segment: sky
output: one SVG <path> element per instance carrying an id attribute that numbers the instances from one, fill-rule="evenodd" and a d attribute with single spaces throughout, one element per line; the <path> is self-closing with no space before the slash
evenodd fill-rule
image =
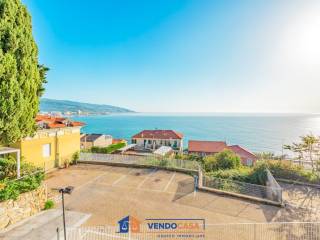
<path id="1" fill-rule="evenodd" d="M 235 112 L 320 113 L 320 1 L 314 0 L 163 0 L 85 0 L 57 0 L 53 1 L 33 0 L 22 0 L 32 15 L 34 36 L 39 48 L 40 62 L 50 68 L 44 97 L 56 99 L 73 100 L 94 103 L 107 104 L 124 107 L 140 112 Z"/>

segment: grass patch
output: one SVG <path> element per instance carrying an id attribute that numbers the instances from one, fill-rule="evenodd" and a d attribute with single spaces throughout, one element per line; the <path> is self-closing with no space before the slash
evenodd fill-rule
<path id="1" fill-rule="evenodd" d="M 101 153 L 108 154 L 112 153 L 121 148 L 127 145 L 125 144 L 127 143 L 115 143 L 117 144 L 112 144 L 106 147 L 97 147 L 95 146 L 90 149 L 89 152 L 96 153 Z"/>

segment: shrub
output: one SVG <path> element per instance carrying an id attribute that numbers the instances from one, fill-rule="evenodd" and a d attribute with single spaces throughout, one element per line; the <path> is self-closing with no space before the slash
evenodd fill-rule
<path id="1" fill-rule="evenodd" d="M 54 204 L 55 205 L 53 201 L 51 200 L 47 200 L 45 203 L 44 210 L 48 210 L 54 208 Z"/>
<path id="2" fill-rule="evenodd" d="M 266 163 L 267 162 L 261 161 L 263 162 L 258 162 L 254 167 L 252 171 L 249 175 L 247 181 L 250 183 L 262 185 L 266 185 L 267 177 L 267 173 L 268 167 Z"/>
<path id="3" fill-rule="evenodd" d="M 0 180 L 2 180 L 6 178 L 11 179 L 15 179 L 17 176 L 17 162 L 15 158 L 11 156 L 10 156 L 6 158 L 0 158 Z M 20 166 L 20 175 L 23 176 L 29 175 L 35 172 L 40 170 L 40 168 L 38 168 L 31 164 L 23 161 L 23 159 L 21 159 Z"/>
<path id="4" fill-rule="evenodd" d="M 72 164 L 77 164 L 78 161 L 80 157 L 80 155 L 78 151 L 76 152 L 72 155 L 71 165 Z"/>
<path id="5" fill-rule="evenodd" d="M 11 180 L 7 179 L 7 178 L 1 181 L 0 180 L 0 184 L 2 187 L 0 189 L 0 201 L 2 201 L 10 199 L 17 199 L 17 198 L 21 192 L 22 193 L 34 190 L 38 188 L 41 184 L 44 178 L 44 174 L 43 172 L 39 172 L 37 173 L 32 175 L 26 176 L 20 179 L 16 180 Z"/>
<path id="6" fill-rule="evenodd" d="M 251 173 L 252 169 L 251 169 L 247 167 L 242 167 L 238 169 L 220 170 L 219 170 L 209 173 L 208 175 L 213 177 L 225 179 L 240 181 L 247 182 L 249 181 L 249 177 Z"/>
<path id="7" fill-rule="evenodd" d="M 240 157 L 233 152 L 229 150 L 225 150 L 221 152 L 214 155 L 211 155 L 204 158 L 205 169 L 208 171 L 210 171 L 222 169 L 235 169 L 239 168 L 241 164 L 241 160 Z"/>
<path id="8" fill-rule="evenodd" d="M 293 180 L 305 182 L 315 183 L 319 184 L 320 182 L 320 178 L 317 174 L 316 172 L 309 171 L 305 170 L 302 166 L 296 165 L 289 161 L 288 161 L 267 160 L 266 163 L 272 174 L 277 178 L 281 178 L 289 180 Z"/>

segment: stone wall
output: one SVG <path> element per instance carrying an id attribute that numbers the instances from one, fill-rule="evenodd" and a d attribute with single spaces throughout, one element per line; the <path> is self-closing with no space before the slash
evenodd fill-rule
<path id="1" fill-rule="evenodd" d="M 47 189 L 46 185 L 42 185 L 36 190 L 29 192 L 24 193 L 19 196 L 17 200 L 9 200 L 0 202 L 0 230 L 5 228 L 12 224 L 22 220 L 35 214 L 41 211 L 44 207 L 44 205 L 47 200 Z"/>

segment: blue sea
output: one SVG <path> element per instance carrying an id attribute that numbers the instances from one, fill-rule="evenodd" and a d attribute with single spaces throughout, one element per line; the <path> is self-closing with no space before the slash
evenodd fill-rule
<path id="1" fill-rule="evenodd" d="M 131 136 L 145 129 L 169 129 L 176 130 L 183 133 L 185 137 L 184 143 L 186 148 L 188 140 L 221 140 L 225 141 L 229 144 L 239 144 L 249 149 L 254 152 L 261 152 L 266 151 L 270 152 L 281 153 L 283 144 L 290 144 L 294 141 L 297 141 L 301 135 L 312 133 L 316 135 L 320 135 L 320 115 L 305 115 L 293 114 L 289 115 L 281 114 L 276 115 L 266 114 L 256 115 L 252 114 L 153 114 L 120 114 L 96 116 L 82 116 L 72 117 L 72 119 L 85 122 L 86 126 L 81 130 L 85 133 L 98 133 L 109 134 L 116 138 L 123 138 L 130 140 Z"/>

